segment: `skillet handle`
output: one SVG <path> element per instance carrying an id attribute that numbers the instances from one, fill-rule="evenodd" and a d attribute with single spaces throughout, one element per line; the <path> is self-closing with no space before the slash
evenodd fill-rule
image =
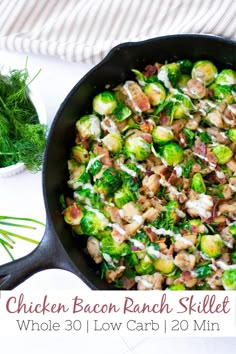
<path id="1" fill-rule="evenodd" d="M 36 248 L 29 254 L 23 257 L 16 260 L 0 266 L 0 290 L 11 290 L 36 273 L 43 270 L 55 268 L 62 269 L 74 272 L 73 266 L 69 259 L 60 242 L 51 228 L 47 223 L 45 231 L 42 240 Z"/>

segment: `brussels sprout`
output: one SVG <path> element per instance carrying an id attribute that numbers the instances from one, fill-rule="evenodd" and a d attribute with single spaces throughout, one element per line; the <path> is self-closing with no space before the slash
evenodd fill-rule
<path id="1" fill-rule="evenodd" d="M 154 142 L 155 142 L 159 144 L 164 144 L 173 140 L 174 139 L 174 135 L 172 129 L 167 127 L 161 126 L 157 126 L 153 128 L 152 135 Z"/>
<path id="2" fill-rule="evenodd" d="M 219 85 L 213 84 L 210 88 L 212 89 L 214 94 L 214 98 L 218 100 L 223 100 L 230 104 L 234 103 L 234 98 L 235 92 L 233 88 L 233 87 L 225 85 Z"/>
<path id="3" fill-rule="evenodd" d="M 139 70 L 133 69 L 132 68 L 132 72 L 136 75 L 136 79 L 138 82 L 140 86 L 145 86 L 146 82 L 146 78 L 144 74 L 142 74 Z"/>
<path id="4" fill-rule="evenodd" d="M 71 225 L 76 225 L 80 224 L 81 219 L 82 219 L 84 214 L 81 208 L 75 202 L 74 204 L 67 207 L 63 212 L 65 222 Z"/>
<path id="5" fill-rule="evenodd" d="M 105 91 L 101 93 L 94 97 L 93 102 L 93 110 L 101 115 L 108 115 L 112 113 L 116 107 L 117 106 L 117 102 L 114 94 L 108 91 Z"/>
<path id="6" fill-rule="evenodd" d="M 130 267 L 135 266 L 139 264 L 139 260 L 137 256 L 134 252 L 131 252 L 131 254 L 128 254 L 126 257 L 126 265 L 130 266 L 132 266 Z"/>
<path id="7" fill-rule="evenodd" d="M 225 290 L 236 290 L 236 269 L 228 269 L 230 270 L 225 270 L 223 274 L 222 279 L 223 286 Z"/>
<path id="8" fill-rule="evenodd" d="M 203 61 L 197 61 L 194 65 L 191 72 L 192 78 L 195 78 L 200 80 L 207 86 L 211 84 L 215 79 L 217 75 L 218 74 L 217 69 L 213 63 L 209 61 L 205 60 L 201 60 Z"/>
<path id="9" fill-rule="evenodd" d="M 235 240 L 236 240 L 236 224 L 234 224 L 230 226 L 229 229 L 230 234 L 232 235 Z"/>
<path id="10" fill-rule="evenodd" d="M 76 127 L 78 132 L 80 136 L 80 138 L 84 138 L 88 139 L 93 140 L 99 139 L 101 135 L 101 129 L 100 122 L 99 118 L 95 115 L 85 115 L 76 122 Z"/>
<path id="11" fill-rule="evenodd" d="M 185 88 L 186 88 L 187 84 L 187 83 L 191 78 L 190 76 L 186 74 L 182 74 L 182 76 L 181 74 L 177 83 L 178 88 L 182 89 L 181 90 Z"/>
<path id="12" fill-rule="evenodd" d="M 181 73 L 186 74 L 191 74 L 192 66 L 193 68 L 193 64 L 190 60 L 186 60 L 187 59 L 183 60 L 180 60 L 177 62 L 179 65 Z"/>
<path id="13" fill-rule="evenodd" d="M 183 285 L 185 284 L 180 283 L 178 284 L 172 284 L 167 288 L 168 290 L 177 291 L 186 290 L 185 286 Z"/>
<path id="14" fill-rule="evenodd" d="M 213 152 L 217 159 L 218 164 L 225 164 L 230 160 L 233 155 L 233 153 L 231 149 L 229 147 L 222 144 L 216 144 L 212 149 Z"/>
<path id="15" fill-rule="evenodd" d="M 134 195 L 129 189 L 126 185 L 123 185 L 120 189 L 115 192 L 114 197 L 114 202 L 115 204 L 119 209 L 123 207 L 123 205 L 127 204 L 128 202 L 136 200 Z"/>
<path id="16" fill-rule="evenodd" d="M 145 258 L 143 259 L 141 259 L 140 263 L 137 265 L 135 267 L 136 272 L 141 275 L 149 274 L 153 274 L 155 271 L 154 265 L 150 262 L 148 260 L 147 262 Z"/>
<path id="17" fill-rule="evenodd" d="M 113 153 L 119 153 L 122 149 L 122 145 L 123 141 L 120 135 L 116 133 L 110 133 L 106 135 L 102 140 L 103 143 L 108 150 Z"/>
<path id="18" fill-rule="evenodd" d="M 156 270 L 164 274 L 166 274 L 170 273 L 174 271 L 175 267 L 174 261 L 172 257 L 164 256 L 159 258 L 158 258 L 154 261 L 154 265 L 155 269 Z"/>
<path id="19" fill-rule="evenodd" d="M 187 146 L 191 148 L 194 144 L 195 138 L 195 133 L 189 129 L 187 128 L 183 128 L 183 132 L 186 138 L 186 140 Z"/>
<path id="20" fill-rule="evenodd" d="M 107 254 L 111 257 L 114 258 L 118 258 L 118 259 L 123 256 L 130 254 L 130 246 L 125 242 L 119 244 L 115 242 L 113 238 L 110 236 L 111 237 L 106 236 L 108 237 L 103 237 L 100 244 L 100 249 L 102 254 Z"/>
<path id="21" fill-rule="evenodd" d="M 144 88 L 144 92 L 148 98 L 151 105 L 155 106 L 161 103 L 165 100 L 166 96 L 166 92 L 165 89 L 162 84 L 161 84 L 157 82 L 155 83 L 148 83 Z"/>
<path id="22" fill-rule="evenodd" d="M 110 195 L 114 194 L 114 192 L 118 190 L 121 185 L 122 181 L 121 182 L 121 177 L 119 172 L 113 168 L 107 168 L 103 173 L 100 179 L 97 179 L 94 185 L 94 189 L 99 193 L 102 193 L 106 195 Z"/>
<path id="23" fill-rule="evenodd" d="M 77 189 L 80 185 L 85 183 L 90 182 L 90 178 L 89 174 L 86 170 L 86 165 L 84 164 L 79 165 L 73 160 L 69 160 L 68 162 L 68 166 L 70 174 L 70 179 L 68 182 L 69 187 L 74 188 L 72 189 Z"/>
<path id="24" fill-rule="evenodd" d="M 150 154 L 151 152 L 151 148 L 150 144 L 146 141 L 140 136 L 132 136 L 132 135 L 126 139 L 125 144 L 125 152 L 128 157 L 130 157 L 134 156 L 137 161 L 142 161 L 146 159 Z"/>
<path id="25" fill-rule="evenodd" d="M 83 217 L 80 222 L 81 228 L 84 234 L 89 235 L 91 235 L 99 237 L 101 236 L 101 231 L 105 231 L 103 230 L 108 226 L 109 222 L 108 221 L 102 213 L 97 210 L 94 209 L 94 211 L 89 210 L 85 210 L 84 216 Z"/>
<path id="26" fill-rule="evenodd" d="M 218 85 L 235 85 L 236 83 L 236 72 L 234 70 L 228 69 L 223 69 L 216 78 L 215 83 Z"/>
<path id="27" fill-rule="evenodd" d="M 216 258 L 220 256 L 221 256 L 223 247 L 224 247 L 224 243 L 220 236 L 221 235 L 216 234 L 214 235 L 204 235 L 201 237 L 200 244 L 201 252 L 205 255 L 210 258 Z"/>
<path id="28" fill-rule="evenodd" d="M 204 193 L 206 192 L 206 188 L 204 180 L 201 173 L 198 172 L 193 175 L 191 182 L 191 187 L 195 192 L 200 193 Z"/>
<path id="29" fill-rule="evenodd" d="M 157 77 L 164 85 L 167 89 L 171 89 L 173 87 L 171 86 L 176 86 L 178 79 L 180 75 L 180 71 L 179 64 L 175 63 L 171 63 L 163 65 L 160 69 L 159 69 Z"/>
<path id="30" fill-rule="evenodd" d="M 166 161 L 167 165 L 171 166 L 179 164 L 183 160 L 184 156 L 184 154 L 183 149 L 176 143 L 174 141 L 163 146 L 160 151 L 161 151 L 161 154 L 165 161 Z"/>
<path id="31" fill-rule="evenodd" d="M 88 164 L 86 169 L 87 169 L 88 172 L 92 174 L 92 176 L 94 176 L 102 169 L 103 165 L 101 161 L 100 160 L 101 157 L 99 156 L 92 155 L 90 160 Z"/>
<path id="32" fill-rule="evenodd" d="M 90 188 L 86 188 L 80 189 L 74 192 L 74 199 L 78 202 L 91 206 L 96 209 L 100 209 L 100 211 L 103 207 L 100 197 L 98 193 L 94 193 Z"/>
<path id="33" fill-rule="evenodd" d="M 197 278 L 204 278 L 208 276 L 212 273 L 212 269 L 210 265 L 208 264 L 203 264 L 194 269 L 194 273 L 196 274 Z"/>
<path id="34" fill-rule="evenodd" d="M 82 163 L 88 162 L 89 158 L 89 154 L 87 150 L 83 147 L 81 145 L 77 145 L 72 148 L 72 156 L 77 162 Z"/>
<path id="35" fill-rule="evenodd" d="M 169 98 L 171 104 L 170 107 L 170 114 L 172 119 L 177 119 L 186 118 L 190 116 L 191 116 L 191 112 L 195 109 L 191 100 L 187 95 L 181 94 L 180 93 L 172 96 Z"/>
<path id="36" fill-rule="evenodd" d="M 122 103 L 119 103 L 113 112 L 113 115 L 116 121 L 120 122 L 130 117 L 132 113 L 132 112 L 127 106 Z"/>
<path id="37" fill-rule="evenodd" d="M 232 128 L 228 130 L 228 136 L 231 141 L 235 144 L 236 144 L 236 128 Z"/>

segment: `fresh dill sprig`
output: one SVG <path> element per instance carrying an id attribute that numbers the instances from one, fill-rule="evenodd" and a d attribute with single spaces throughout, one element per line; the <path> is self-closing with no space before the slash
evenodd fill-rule
<path id="1" fill-rule="evenodd" d="M 39 73 L 36 74 L 33 79 L 29 81 L 29 74 L 26 66 L 23 70 L 11 70 L 8 75 L 3 75 L 0 73 L 0 155 L 0 168 L 9 166 L 19 162 L 23 162 L 28 170 L 35 172 L 39 171 L 41 168 L 46 139 L 46 126 L 39 123 L 37 113 L 29 97 L 29 85 Z"/>

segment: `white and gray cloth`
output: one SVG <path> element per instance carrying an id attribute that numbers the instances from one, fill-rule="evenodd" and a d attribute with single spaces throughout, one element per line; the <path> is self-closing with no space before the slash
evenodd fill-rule
<path id="1" fill-rule="evenodd" d="M 18 52 L 39 54 L 59 57 L 68 61 L 83 62 L 94 64 L 101 60 L 111 48 L 120 43 L 130 41 L 137 41 L 169 34 L 186 33 L 204 33 L 213 34 L 229 38 L 236 39 L 236 0 L 0 0 L 0 48 Z"/>

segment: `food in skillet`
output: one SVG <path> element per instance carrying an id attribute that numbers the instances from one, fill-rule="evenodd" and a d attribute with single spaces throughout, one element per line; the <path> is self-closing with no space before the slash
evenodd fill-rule
<path id="1" fill-rule="evenodd" d="M 93 99 L 91 112 L 79 119 L 76 123 L 77 136 L 68 165 L 70 178 L 68 184 L 72 191 L 73 197 L 66 197 L 67 205 L 63 212 L 65 220 L 72 228 L 76 236 L 87 235 L 87 252 L 100 267 L 101 276 L 118 288 L 145 290 L 185 290 L 236 290 L 236 132 L 236 72 L 231 69 L 225 69 L 219 72 L 214 63 L 204 60 L 192 63 L 188 60 L 181 60 L 174 63 L 149 65 L 143 71 L 133 70 L 133 78 L 113 89 L 108 87 Z"/>

